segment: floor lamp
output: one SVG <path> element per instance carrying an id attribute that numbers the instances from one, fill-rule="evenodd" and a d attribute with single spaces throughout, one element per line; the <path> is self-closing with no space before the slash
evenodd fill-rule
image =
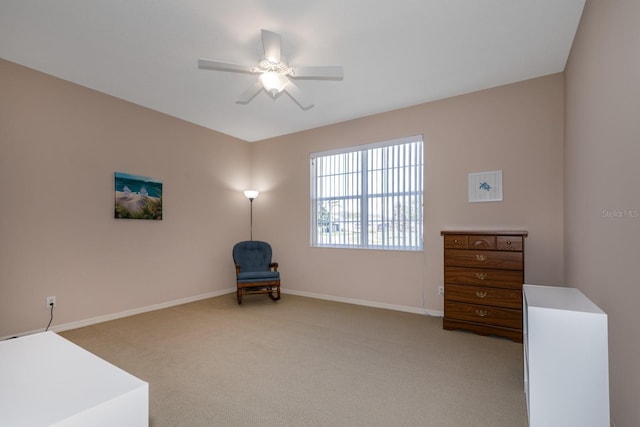
<path id="1" fill-rule="evenodd" d="M 252 216 L 252 206 L 253 200 L 257 198 L 259 194 L 259 191 L 255 190 L 245 190 L 244 193 L 245 197 L 247 197 L 250 201 L 250 207 L 251 205 L 250 212 L 250 240 L 253 240 L 252 235 L 252 225 L 253 221 Z"/>

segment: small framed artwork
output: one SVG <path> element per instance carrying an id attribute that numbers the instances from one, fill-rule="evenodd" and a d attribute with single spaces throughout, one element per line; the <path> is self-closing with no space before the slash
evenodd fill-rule
<path id="1" fill-rule="evenodd" d="M 162 200 L 163 185 L 161 180 L 153 178 L 125 173 L 119 172 L 115 172 L 115 207 L 114 218 L 162 220 Z"/>
<path id="2" fill-rule="evenodd" d="M 471 173 L 468 174 L 468 202 L 484 202 L 503 201 L 502 181 L 502 170 L 494 171 Z"/>

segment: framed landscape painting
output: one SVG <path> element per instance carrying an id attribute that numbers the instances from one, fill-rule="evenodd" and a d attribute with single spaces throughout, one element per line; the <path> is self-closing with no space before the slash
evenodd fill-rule
<path id="1" fill-rule="evenodd" d="M 119 172 L 115 172 L 115 208 L 114 217 L 118 219 L 124 218 L 129 219 L 137 219 L 162 220 L 162 199 L 163 185 L 161 180 L 153 178 Z"/>

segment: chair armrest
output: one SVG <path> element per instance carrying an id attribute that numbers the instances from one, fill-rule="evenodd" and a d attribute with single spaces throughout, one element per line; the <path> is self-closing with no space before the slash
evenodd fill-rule
<path id="1" fill-rule="evenodd" d="M 241 267 L 239 264 L 236 264 L 235 267 L 236 271 L 236 275 L 240 273 Z"/>
<path id="2" fill-rule="evenodd" d="M 273 271 L 277 271 L 278 267 L 278 263 L 276 262 L 272 262 L 269 266 L 272 270 Z"/>

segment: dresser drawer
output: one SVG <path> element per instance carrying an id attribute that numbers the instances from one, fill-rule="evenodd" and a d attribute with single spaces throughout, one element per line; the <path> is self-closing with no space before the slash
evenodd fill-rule
<path id="1" fill-rule="evenodd" d="M 478 304 L 517 309 L 521 309 L 522 305 L 522 292 L 518 290 L 501 289 L 486 287 L 451 284 L 445 284 L 445 301 L 450 301 L 464 302 L 474 304 Z"/>
<path id="2" fill-rule="evenodd" d="M 444 266 L 476 267 L 494 269 L 523 270 L 523 252 L 497 251 L 465 250 L 461 249 L 447 249 L 444 254 Z"/>
<path id="3" fill-rule="evenodd" d="M 489 269 L 462 267 L 445 267 L 444 272 L 444 280 L 445 284 L 466 284 L 495 287 L 521 290 L 524 279 L 522 270 L 507 270 Z"/>
<path id="4" fill-rule="evenodd" d="M 496 249 L 496 236 L 488 235 L 468 235 L 468 249 L 483 249 L 487 250 Z"/>
<path id="5" fill-rule="evenodd" d="M 498 250 L 519 251 L 523 250 L 523 236 L 497 236 L 497 240 L 496 247 Z"/>
<path id="6" fill-rule="evenodd" d="M 444 235 L 444 248 L 449 248 L 466 249 L 467 247 L 468 235 Z"/>
<path id="7" fill-rule="evenodd" d="M 469 304 L 457 302 L 445 302 L 444 309 L 444 314 L 445 318 L 472 322 L 484 324 L 518 329 L 522 329 L 522 311 L 514 309 L 487 306 L 475 304 Z"/>

